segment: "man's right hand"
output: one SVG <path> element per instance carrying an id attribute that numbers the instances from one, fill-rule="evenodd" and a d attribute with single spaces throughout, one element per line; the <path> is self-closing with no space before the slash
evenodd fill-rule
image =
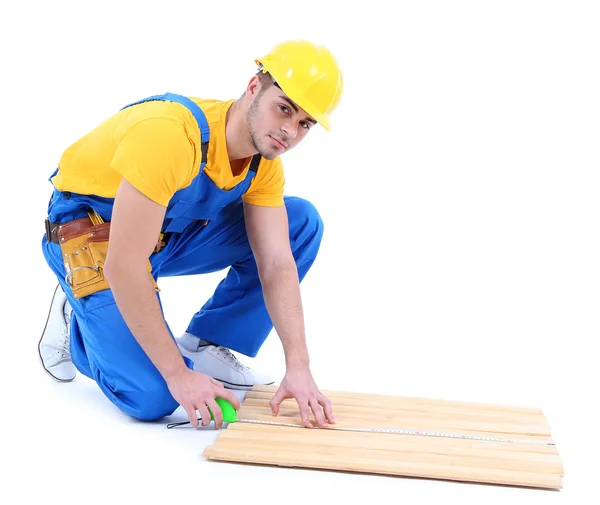
<path id="1" fill-rule="evenodd" d="M 211 421 L 210 409 L 214 416 L 215 428 L 220 429 L 223 422 L 222 411 L 214 399 L 218 397 L 230 402 L 237 411 L 240 407 L 240 401 L 232 391 L 225 389 L 222 383 L 207 375 L 185 367 L 175 376 L 168 379 L 167 384 L 173 398 L 184 408 L 193 427 L 198 427 L 197 410 L 200 414 L 203 426 L 207 426 Z"/>

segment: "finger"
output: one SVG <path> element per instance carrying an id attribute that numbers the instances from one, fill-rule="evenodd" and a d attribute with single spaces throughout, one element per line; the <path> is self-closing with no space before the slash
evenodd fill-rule
<path id="1" fill-rule="evenodd" d="M 240 409 L 241 405 L 239 398 L 231 391 L 226 389 L 224 389 L 226 397 L 225 399 L 226 399 L 232 404 L 236 411 Z"/>
<path id="2" fill-rule="evenodd" d="M 269 402 L 272 411 L 275 416 L 278 414 L 280 405 L 284 400 L 291 397 L 286 390 L 280 387 L 272 398 Z"/>
<path id="3" fill-rule="evenodd" d="M 214 399 L 208 399 L 206 403 L 207 403 L 208 408 L 213 415 L 214 421 L 214 425 L 216 429 L 220 429 L 222 427 L 223 419 L 223 415 L 221 409 Z"/>
<path id="4" fill-rule="evenodd" d="M 303 425 L 308 428 L 314 427 L 310 421 L 310 414 L 309 405 L 307 400 L 303 400 L 296 398 L 299 407 L 301 419 Z"/>
<path id="5" fill-rule="evenodd" d="M 314 416 L 317 425 L 322 428 L 326 428 L 328 427 L 323 414 L 321 406 L 318 401 L 316 397 L 309 400 L 309 404 Z"/>
<path id="6" fill-rule="evenodd" d="M 191 425 L 196 428 L 198 425 L 198 418 L 196 410 L 190 407 L 184 407 L 185 410 L 189 418 L 190 422 Z"/>
<path id="7" fill-rule="evenodd" d="M 211 421 L 211 416 L 209 411 L 205 403 L 204 403 L 197 405 L 197 409 L 199 412 L 202 420 L 201 421 L 202 426 L 207 426 Z"/>
<path id="8" fill-rule="evenodd" d="M 211 381 L 213 385 L 223 388 L 224 387 L 223 383 L 213 378 L 211 378 Z"/>
<path id="9" fill-rule="evenodd" d="M 319 403 L 323 408 L 324 412 L 328 422 L 331 424 L 335 424 L 335 419 L 333 415 L 333 411 L 331 401 L 325 396 L 319 393 L 318 398 Z"/>
<path id="10" fill-rule="evenodd" d="M 241 405 L 239 398 L 231 391 L 223 387 L 221 388 L 215 388 L 214 391 L 215 396 L 227 400 L 233 406 L 236 411 L 240 409 Z"/>

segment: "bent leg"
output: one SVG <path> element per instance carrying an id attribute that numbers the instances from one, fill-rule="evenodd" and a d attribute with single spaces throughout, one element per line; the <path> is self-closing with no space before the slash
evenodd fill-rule
<path id="1" fill-rule="evenodd" d="M 251 357 L 256 355 L 273 327 L 265 305 L 257 267 L 246 234 L 242 203 L 238 202 L 227 209 L 204 229 L 187 237 L 181 237 L 183 245 L 160 266 L 160 275 L 167 276 L 206 273 L 230 267 L 229 271 L 212 296 L 190 322 L 187 332 Z M 306 200 L 294 197 L 284 197 L 289 223 L 289 239 L 301 282 L 317 257 L 323 233 L 323 222 L 315 207 Z"/>
<path id="2" fill-rule="evenodd" d="M 64 281 L 60 249 L 57 244 L 49 244 L 44 241 L 43 248 L 46 259 L 59 280 L 73 310 L 70 349 L 72 362 L 80 372 L 95 381 L 108 399 L 126 414 L 141 420 L 154 420 L 173 413 L 178 405 L 170 393 L 164 379 L 133 336 L 118 310 L 111 291 L 107 290 L 96 293 L 82 299 L 74 299 L 70 288 Z M 184 357 L 187 367 L 192 367 L 192 362 Z"/>
<path id="3" fill-rule="evenodd" d="M 170 393 L 164 379 L 130 331 L 120 313 L 110 291 L 100 293 L 105 296 L 107 303 L 84 313 L 84 317 L 77 317 L 76 333 L 72 333 L 72 358 L 75 365 L 80 371 L 94 379 L 107 397 L 124 413 L 141 420 L 154 420 L 172 414 L 179 406 Z"/>

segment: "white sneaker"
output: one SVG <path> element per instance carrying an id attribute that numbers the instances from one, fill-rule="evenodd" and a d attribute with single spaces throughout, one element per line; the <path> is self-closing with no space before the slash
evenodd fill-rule
<path id="1" fill-rule="evenodd" d="M 43 366 L 47 373 L 54 379 L 60 382 L 68 382 L 73 380 L 76 375 L 76 369 L 71 360 L 70 347 L 70 322 L 72 310 L 63 291 L 58 284 L 54 294 L 45 327 L 38 345 L 39 355 Z"/>
<path id="2" fill-rule="evenodd" d="M 183 356 L 190 358 L 194 364 L 194 370 L 208 375 L 221 382 L 227 389 L 246 390 L 250 389 L 255 385 L 270 385 L 274 383 L 273 379 L 266 375 L 255 371 L 239 362 L 232 352 L 227 348 L 213 344 L 199 345 L 199 339 L 187 332 L 177 340 L 178 346 Z"/>

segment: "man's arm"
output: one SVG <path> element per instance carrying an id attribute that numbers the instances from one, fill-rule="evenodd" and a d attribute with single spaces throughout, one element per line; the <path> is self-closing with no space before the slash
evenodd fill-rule
<path id="1" fill-rule="evenodd" d="M 105 273 L 120 311 L 127 325 L 144 350 L 166 380 L 178 374 L 186 365 L 167 329 L 153 285 L 147 271 L 147 262 L 157 242 L 166 209 L 145 196 L 123 178 L 115 199 L 111 224 L 109 245 L 105 267 Z"/>
<path id="2" fill-rule="evenodd" d="M 283 344 L 287 368 L 309 368 L 309 356 L 306 344 L 303 313 L 297 268 L 290 246 L 286 207 L 263 207 L 244 203 L 246 227 L 249 240 L 257 265 L 267 309 L 276 330 Z"/>
<path id="3" fill-rule="evenodd" d="M 109 244 L 104 270 L 117 305 L 128 327 L 145 352 L 164 378 L 174 399 L 184 407 L 193 425 L 197 426 L 196 410 L 200 411 L 204 426 L 210 422 L 210 415 L 205 407 L 210 407 L 215 417 L 215 426 L 220 427 L 222 420 L 221 411 L 214 399 L 215 395 L 227 399 L 238 409 L 240 401 L 221 384 L 207 376 L 188 369 L 165 323 L 156 293 L 147 269 L 147 262 L 156 245 L 166 209 L 148 198 L 124 178 L 116 195 L 111 222 Z"/>
<path id="4" fill-rule="evenodd" d="M 286 376 L 279 390 L 270 402 L 273 410 L 276 415 L 281 402 L 286 398 L 295 397 L 298 403 L 303 423 L 307 426 L 312 426 L 307 417 L 311 408 L 319 426 L 327 427 L 319 406 L 323 407 L 329 422 L 334 422 L 329 400 L 321 394 L 313 380 L 309 365 L 309 355 L 306 343 L 303 313 L 297 267 L 290 247 L 288 218 L 285 206 L 277 207 L 265 207 L 244 203 L 245 220 L 248 238 L 256 261 L 266 307 L 275 328 L 282 342 L 286 361 Z"/>

